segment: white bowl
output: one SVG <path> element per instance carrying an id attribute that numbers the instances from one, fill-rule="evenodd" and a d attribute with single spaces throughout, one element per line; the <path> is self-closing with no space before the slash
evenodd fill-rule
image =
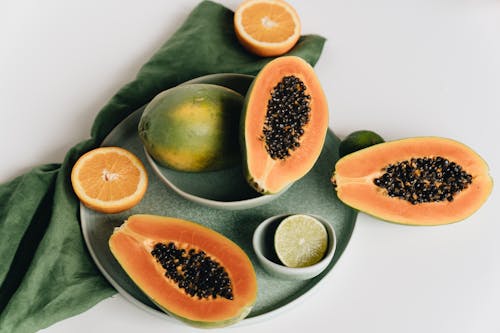
<path id="1" fill-rule="evenodd" d="M 320 274 L 329 264 L 334 256 L 336 245 L 336 237 L 334 229 L 332 225 L 322 217 L 310 214 L 304 214 L 315 218 L 325 226 L 328 236 L 328 245 L 326 253 L 322 260 L 315 264 L 307 267 L 295 268 L 288 267 L 281 264 L 274 250 L 274 234 L 281 221 L 287 217 L 294 214 L 283 214 L 271 217 L 261 222 L 254 232 L 252 242 L 255 253 L 260 264 L 266 272 L 278 278 L 293 280 L 304 280 L 312 278 Z"/>
<path id="2" fill-rule="evenodd" d="M 284 193 L 288 187 L 280 192 L 275 194 L 263 195 L 252 189 L 246 182 L 242 173 L 241 167 L 209 172 L 191 173 L 178 171 L 164 167 L 159 164 L 150 156 L 148 152 L 144 149 L 147 160 L 154 171 L 161 181 L 179 195 L 195 203 L 214 208 L 229 210 L 240 210 L 252 208 L 264 205 L 274 200 Z"/>
<path id="3" fill-rule="evenodd" d="M 162 181 L 166 185 L 179 195 L 195 203 L 218 209 L 233 210 L 240 210 L 252 208 L 264 205 L 274 200 L 287 190 L 288 187 L 277 194 L 263 195 L 252 189 L 247 183 L 244 177 L 243 169 L 243 165 L 240 164 L 232 168 L 217 171 L 207 172 L 191 173 L 178 171 L 164 167 L 155 161 L 151 155 L 144 149 L 147 160 L 155 173 Z M 203 76 L 183 83 L 184 84 L 200 83 L 217 84 L 234 90 L 244 95 L 255 77 L 249 75 L 228 73 L 222 73 Z"/>

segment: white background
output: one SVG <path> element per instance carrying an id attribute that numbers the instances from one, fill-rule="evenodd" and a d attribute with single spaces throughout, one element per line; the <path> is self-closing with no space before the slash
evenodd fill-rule
<path id="1" fill-rule="evenodd" d="M 431 135 L 450 137 L 468 144 L 488 161 L 494 181 L 499 179 L 500 43 L 500 0 L 371 0 L 291 1 L 301 16 L 304 33 L 319 33 L 328 39 L 316 69 L 331 104 L 331 127 L 341 138 L 356 129 L 373 129 L 389 140 L 412 136 Z M 88 137 L 92 121 L 99 110 L 121 86 L 133 79 L 139 68 L 176 29 L 199 1 L 47 0 L 3 0 L 0 4 L 0 153 L 0 182 L 4 182 L 42 163 L 61 162 L 67 150 L 76 143 Z M 500 221 L 494 207 L 500 204 L 498 189 L 494 191 L 481 210 L 463 222 L 440 227 L 410 227 L 388 223 L 360 214 L 354 233 L 344 255 L 320 288 L 293 307 L 262 322 L 224 329 L 228 332 L 313 332 L 428 332 L 500 332 Z M 192 332 L 191 328 L 160 319 L 137 308 L 118 295 L 103 301 L 85 313 L 58 323 L 46 329 L 45 333 L 68 332 Z M 234 10 L 240 1 L 228 0 L 221 3 Z"/>

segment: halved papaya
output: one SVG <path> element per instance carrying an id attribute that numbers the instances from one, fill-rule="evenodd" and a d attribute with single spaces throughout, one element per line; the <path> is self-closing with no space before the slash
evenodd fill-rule
<path id="1" fill-rule="evenodd" d="M 208 228 L 196 223 L 176 218 L 151 215 L 131 215 L 112 235 L 109 240 L 109 246 L 114 256 L 125 271 L 140 289 L 156 304 L 164 311 L 193 326 L 202 327 L 218 327 L 230 325 L 246 317 L 250 311 L 256 299 L 257 287 L 256 275 L 251 262 L 245 252 L 236 244 L 224 236 Z"/>
<path id="2" fill-rule="evenodd" d="M 329 111 L 326 97 L 313 68 L 304 60 L 295 56 L 284 56 L 273 60 L 263 67 L 252 83 L 246 95 L 244 108 L 241 120 L 241 143 L 243 154 L 245 175 L 248 182 L 254 189 L 261 193 L 274 193 L 279 192 L 303 176 L 313 167 L 321 152 L 325 140 L 329 119 Z"/>
<path id="3" fill-rule="evenodd" d="M 493 185 L 486 162 L 470 148 L 463 144 L 453 140 L 439 137 L 417 137 L 378 144 L 358 151 L 341 158 L 336 164 L 332 179 L 339 199 L 351 207 L 385 220 L 409 225 L 437 225 L 455 222 L 465 219 L 477 210 L 487 200 Z"/>

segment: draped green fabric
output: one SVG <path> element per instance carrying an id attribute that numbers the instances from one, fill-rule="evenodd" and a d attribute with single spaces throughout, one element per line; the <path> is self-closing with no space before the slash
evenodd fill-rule
<path id="1" fill-rule="evenodd" d="M 159 92 L 182 82 L 202 75 L 225 72 L 255 74 L 271 58 L 261 58 L 248 53 L 237 42 L 232 25 L 233 11 L 211 1 L 202 1 L 192 12 L 183 24 L 140 70 L 135 79 L 119 90 L 100 111 L 93 124 L 90 138 L 77 144 L 68 151 L 62 163 L 40 166 L 0 186 L 0 332 L 35 332 L 58 321 L 85 311 L 101 300 L 116 293 L 99 272 L 86 250 L 79 223 L 79 202 L 72 190 L 70 179 L 71 168 L 78 157 L 87 151 L 98 146 L 102 140 L 118 123 L 135 110 L 148 102 Z M 297 45 L 289 54 L 300 56 L 313 65 L 317 62 L 325 41 L 320 35 L 301 36 Z"/>

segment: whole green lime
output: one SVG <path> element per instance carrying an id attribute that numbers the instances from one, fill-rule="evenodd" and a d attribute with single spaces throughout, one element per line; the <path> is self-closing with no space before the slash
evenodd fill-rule
<path id="1" fill-rule="evenodd" d="M 350 134 L 343 140 L 341 142 L 339 146 L 339 156 L 342 157 L 349 154 L 362 149 L 384 142 L 384 140 L 381 136 L 374 132 L 369 130 L 358 130 Z"/>

